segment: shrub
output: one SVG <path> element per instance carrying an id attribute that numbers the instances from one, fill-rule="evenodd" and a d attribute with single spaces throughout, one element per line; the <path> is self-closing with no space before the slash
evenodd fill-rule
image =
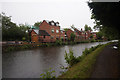
<path id="1" fill-rule="evenodd" d="M 55 75 L 52 74 L 56 71 L 52 70 L 51 69 L 50 67 L 49 70 L 47 70 L 39 76 L 43 76 L 40 78 L 47 78 L 45 79 L 55 78 Z"/>
<path id="2" fill-rule="evenodd" d="M 96 40 L 95 39 L 91 39 L 90 43 L 91 42 L 96 42 Z"/>
<path id="3" fill-rule="evenodd" d="M 56 40 L 55 45 L 62 45 L 62 41 L 60 40 Z"/>
<path id="4" fill-rule="evenodd" d="M 89 54 L 89 52 L 88 48 L 85 48 L 84 52 L 83 50 L 83 55 L 85 55 Z"/>
<path id="5" fill-rule="evenodd" d="M 89 48 L 90 49 L 86 48 L 84 49 L 86 50 L 84 50 L 82 55 L 78 57 L 75 57 L 73 53 L 73 50 L 71 49 L 69 49 L 69 53 L 68 54 L 65 50 L 65 57 L 64 55 L 66 62 L 67 63 L 68 63 L 70 68 L 72 66 L 75 64 L 83 60 L 86 56 L 87 55 L 94 51 L 94 50 L 100 46 L 102 45 L 97 45 L 97 46 Z"/>
<path id="6" fill-rule="evenodd" d="M 68 54 L 65 50 L 65 59 L 67 64 L 68 62 L 69 66 L 70 67 L 77 63 L 78 62 L 80 61 L 73 55 L 73 50 L 71 49 L 69 49 L 69 53 Z"/>

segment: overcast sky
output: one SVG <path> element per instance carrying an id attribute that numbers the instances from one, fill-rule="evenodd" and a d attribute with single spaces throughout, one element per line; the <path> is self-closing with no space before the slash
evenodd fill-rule
<path id="1" fill-rule="evenodd" d="M 29 3 L 28 1 L 20 0 L 17 1 L 13 0 L 9 0 L 9 3 L 8 0 L 5 0 L 0 2 L 1 7 L 1 11 L 6 13 L 6 15 L 11 16 L 12 16 L 12 21 L 18 24 L 24 23 L 23 24 L 27 23 L 31 25 L 33 25 L 35 22 L 40 21 L 47 20 L 51 20 L 49 21 L 54 20 L 56 22 L 58 21 L 60 24 L 61 28 L 70 28 L 70 27 L 73 23 L 75 27 L 81 29 L 79 28 L 84 28 L 85 23 L 86 24 L 92 27 L 94 26 L 93 21 L 95 21 L 90 19 L 91 15 L 90 9 L 89 8 L 87 4 L 87 1 L 89 0 L 36 0 L 38 1 L 34 0 L 29 0 Z"/>

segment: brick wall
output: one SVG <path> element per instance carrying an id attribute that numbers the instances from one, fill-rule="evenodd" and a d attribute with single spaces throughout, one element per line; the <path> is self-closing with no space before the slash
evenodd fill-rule
<path id="1" fill-rule="evenodd" d="M 31 33 L 31 41 L 34 42 L 38 42 L 38 36 L 34 30 L 32 30 Z"/>
<path id="2" fill-rule="evenodd" d="M 70 39 L 71 32 L 72 33 L 74 33 L 74 31 L 73 31 L 70 29 L 66 31 L 67 38 Z"/>
<path id="3" fill-rule="evenodd" d="M 61 39 L 61 37 L 66 38 L 64 37 L 65 33 L 63 33 L 65 32 L 61 33 L 60 28 L 59 26 L 50 25 L 44 20 L 39 27 L 41 29 L 39 30 L 44 30 L 49 33 L 50 37 L 46 39 L 49 39 L 46 41 L 52 41 L 53 42 L 57 40 L 55 39 Z M 51 31 L 54 30 L 54 32 Z"/>

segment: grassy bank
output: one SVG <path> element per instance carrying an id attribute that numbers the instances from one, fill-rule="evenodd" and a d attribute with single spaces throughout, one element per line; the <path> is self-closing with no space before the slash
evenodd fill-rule
<path id="1" fill-rule="evenodd" d="M 105 44 L 99 47 L 95 50 L 89 54 L 80 62 L 79 62 L 71 67 L 72 68 L 69 68 L 67 72 L 64 73 L 60 76 L 57 78 L 89 78 L 92 72 L 96 59 L 100 52 L 101 51 L 105 48 L 104 47 L 112 43 L 107 43 L 109 44 Z"/>

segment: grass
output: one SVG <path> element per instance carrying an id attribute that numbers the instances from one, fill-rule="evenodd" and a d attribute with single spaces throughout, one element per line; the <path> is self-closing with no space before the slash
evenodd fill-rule
<path id="1" fill-rule="evenodd" d="M 69 68 L 67 72 L 64 73 L 60 76 L 57 78 L 90 78 L 90 76 L 92 72 L 94 65 L 96 61 L 96 59 L 99 54 L 104 48 L 106 46 L 112 43 L 107 43 L 109 44 L 105 44 L 99 47 L 94 51 L 86 56 L 81 62 L 79 62 L 71 67 L 72 68 Z"/>

